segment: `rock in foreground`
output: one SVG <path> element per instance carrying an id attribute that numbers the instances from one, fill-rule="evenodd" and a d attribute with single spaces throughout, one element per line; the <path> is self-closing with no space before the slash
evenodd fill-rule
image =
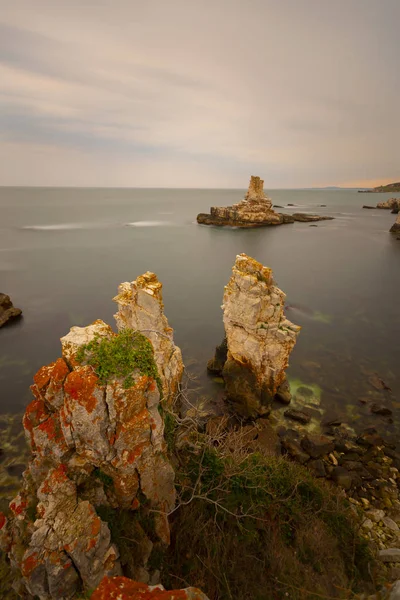
<path id="1" fill-rule="evenodd" d="M 91 600 L 111 600 L 112 598 L 124 600 L 209 600 L 200 590 L 194 588 L 189 588 L 178 590 L 166 591 L 162 585 L 150 586 L 129 579 L 124 577 L 112 577 L 114 578 L 105 577 L 101 583 L 91 596 Z"/>
<path id="2" fill-rule="evenodd" d="M 235 408 L 236 412 L 245 417 L 253 417 L 269 412 L 273 397 L 286 385 L 285 369 L 288 365 L 288 358 L 294 346 L 300 327 L 287 320 L 283 313 L 285 294 L 274 283 L 271 269 L 244 254 L 237 256 L 230 281 L 225 288 L 223 305 L 227 355 L 222 371 L 227 393 Z M 209 366 L 220 365 L 223 354 L 219 346 L 216 358 Z"/>
<path id="3" fill-rule="evenodd" d="M 8 322 L 14 320 L 18 318 L 22 315 L 22 310 L 14 307 L 9 296 L 3 293 L 0 293 L 0 328 Z"/>
<path id="4" fill-rule="evenodd" d="M 158 370 L 152 343 L 141 332 L 124 329 L 117 335 L 101 320 L 87 327 L 74 327 L 62 340 L 62 358 L 38 370 L 31 388 L 34 399 L 26 408 L 23 424 L 33 457 L 23 475 L 22 489 L 10 505 L 11 517 L 0 514 L 0 546 L 8 553 L 12 566 L 20 576 L 18 592 L 23 594 L 27 591 L 41 600 L 70 599 L 83 590 L 94 589 L 105 576 L 127 575 L 146 583 L 154 570 L 151 566 L 153 552 L 158 556 L 169 543 L 168 513 L 175 505 L 174 472 L 166 457 L 161 401 L 164 381 L 168 381 L 169 390 L 178 388 L 179 374 L 172 370 L 167 372 L 168 364 L 164 361 L 163 379 Z M 147 312 L 149 329 L 159 331 L 160 322 L 167 322 L 157 299 L 157 322 L 151 312 L 152 300 Z M 129 298 L 132 315 L 141 309 L 136 303 L 144 302 L 143 297 Z M 168 342 L 180 356 L 169 329 Z"/>

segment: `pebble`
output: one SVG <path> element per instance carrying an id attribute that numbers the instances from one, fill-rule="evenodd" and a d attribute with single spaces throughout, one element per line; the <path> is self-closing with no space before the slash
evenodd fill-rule
<path id="1" fill-rule="evenodd" d="M 400 562 L 400 549 L 398 548 L 385 548 L 378 553 L 378 558 L 382 561 L 392 563 L 390 562 L 396 563 Z"/>
<path id="2" fill-rule="evenodd" d="M 338 461 L 336 457 L 335 457 L 333 453 L 328 454 L 329 458 L 333 465 L 338 466 Z"/>
<path id="3" fill-rule="evenodd" d="M 399 528 L 397 524 L 389 517 L 383 517 L 382 520 L 385 526 L 391 530 L 392 531 L 399 531 Z"/>

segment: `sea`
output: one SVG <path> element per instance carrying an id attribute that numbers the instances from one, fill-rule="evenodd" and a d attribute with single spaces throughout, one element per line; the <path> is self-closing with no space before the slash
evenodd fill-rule
<path id="1" fill-rule="evenodd" d="M 15 306 L 23 309 L 23 319 L 0 330 L 0 415 L 21 415 L 32 398 L 30 387 L 36 370 L 60 356 L 60 339 L 73 326 L 84 326 L 100 318 L 115 327 L 116 304 L 112 301 L 121 282 L 131 281 L 148 270 L 156 273 L 163 286 L 165 313 L 173 329 L 175 342 L 181 347 L 187 371 L 195 382 L 199 401 L 224 394 L 221 380 L 207 375 L 206 364 L 223 337 L 221 301 L 237 254 L 244 252 L 273 269 L 276 284 L 286 293 L 286 317 L 302 327 L 287 373 L 293 390 L 306 386 L 312 389 L 317 412 L 325 419 L 339 419 L 356 431 L 375 426 L 397 437 L 400 430 L 400 241 L 389 230 L 396 217 L 387 210 L 365 210 L 362 206 L 390 198 L 389 194 L 360 194 L 355 190 L 266 190 L 280 213 L 307 212 L 332 216 L 335 220 L 245 230 L 197 225 L 195 216 L 215 205 L 228 206 L 244 198 L 245 189 L 174 189 L 0 188 L 0 291 L 10 295 Z M 392 418 L 371 413 L 373 403 L 391 408 Z"/>

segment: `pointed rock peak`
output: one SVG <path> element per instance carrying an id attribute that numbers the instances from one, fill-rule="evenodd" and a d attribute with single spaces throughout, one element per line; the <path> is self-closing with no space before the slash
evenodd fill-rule
<path id="1" fill-rule="evenodd" d="M 259 201 L 260 200 L 267 199 L 264 192 L 263 188 L 264 182 L 259 176 L 251 176 L 248 190 L 245 197 L 245 200 L 255 200 Z"/>
<path id="2" fill-rule="evenodd" d="M 153 346 L 155 360 L 162 383 L 164 399 L 167 403 L 171 403 L 178 389 L 182 376 L 184 368 L 180 349 L 173 342 L 173 332 L 163 311 L 164 307 L 162 299 L 162 285 L 155 274 L 151 272 L 147 272 L 131 282 L 123 282 L 118 289 L 118 294 L 113 300 L 118 304 L 118 312 L 114 315 L 119 331 L 126 329 L 138 330 L 150 340 Z"/>

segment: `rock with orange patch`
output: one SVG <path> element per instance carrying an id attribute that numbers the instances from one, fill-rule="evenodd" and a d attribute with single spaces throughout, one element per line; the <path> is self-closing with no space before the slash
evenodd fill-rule
<path id="1" fill-rule="evenodd" d="M 223 367 L 222 373 L 229 397 L 239 414 L 246 417 L 269 413 L 272 399 L 286 380 L 285 371 L 288 365 L 289 356 L 295 344 L 300 327 L 287 320 L 284 314 L 284 303 L 286 296 L 274 283 L 272 270 L 246 255 L 242 254 L 237 256 L 230 281 L 225 288 L 223 302 L 224 322 L 227 344 L 227 359 Z"/>
<path id="2" fill-rule="evenodd" d="M 76 355 L 81 345 L 90 342 L 96 336 L 114 336 L 112 329 L 100 320 L 87 327 L 73 329 L 62 339 L 63 357 L 43 368 L 35 375 L 32 391 L 35 398 L 26 409 L 24 425 L 33 456 L 24 474 L 22 491 L 10 505 L 13 516 L 3 524 L 4 534 L 0 533 L 8 550 L 12 565 L 19 570 L 25 589 L 44 600 L 72 598 L 80 588 L 91 589 L 97 586 L 104 575 L 117 575 L 121 572 L 118 549 L 111 543 L 109 527 L 96 512 L 96 508 L 106 506 L 118 515 L 121 509 L 135 511 L 134 523 L 142 515 L 154 514 L 154 526 L 149 535 L 139 525 L 128 532 L 137 543 L 128 571 L 138 580 L 148 581 L 152 573 L 148 563 L 154 542 L 158 551 L 169 543 L 168 515 L 175 503 L 174 472 L 165 455 L 164 424 L 159 411 L 160 393 L 154 379 L 136 369 L 132 374 L 132 387 L 125 389 L 122 379 L 111 378 L 103 386 L 91 365 L 77 364 Z M 171 332 L 168 342 L 174 361 L 180 354 L 173 344 Z"/>
<path id="3" fill-rule="evenodd" d="M 65 399 L 60 411 L 60 419 L 63 432 L 69 446 L 74 447 L 78 454 L 87 458 L 96 464 L 107 459 L 110 449 L 107 431 L 109 426 L 108 417 L 108 411 L 105 398 L 105 386 L 99 384 L 97 376 L 90 366 L 78 366 L 67 377 L 64 385 Z"/>
<path id="4" fill-rule="evenodd" d="M 209 600 L 206 595 L 196 588 L 191 587 L 186 589 L 166 591 L 162 585 L 150 586 L 144 584 L 124 577 L 105 577 L 102 581 L 97 589 L 92 593 L 91 600 L 109 600 L 113 598 L 120 600 Z"/>
<path id="5" fill-rule="evenodd" d="M 47 366 L 42 367 L 36 374 L 34 377 L 34 384 L 32 387 L 32 391 L 37 394 L 35 395 L 47 401 L 54 410 L 60 408 L 63 402 L 63 384 L 65 379 L 69 372 L 69 369 L 66 363 L 63 359 L 59 358 L 54 362 Z"/>
<path id="6" fill-rule="evenodd" d="M 88 588 L 93 588 L 98 584 L 106 572 L 110 575 L 116 575 L 121 572 L 118 549 L 112 544 L 108 525 L 99 518 L 93 506 L 88 501 L 79 500 L 75 483 L 68 478 L 65 468 L 61 467 L 51 470 L 37 492 L 39 503 L 37 511 L 41 517 L 34 522 L 34 530 L 20 564 L 21 572 L 27 588 L 31 594 L 47 600 L 53 598 L 72 598 L 82 584 Z"/>
<path id="7" fill-rule="evenodd" d="M 118 289 L 118 295 L 113 299 L 118 305 L 118 311 L 115 316 L 118 329 L 122 330 L 127 328 L 141 331 L 152 343 L 154 350 L 155 360 L 162 383 L 164 397 L 164 401 L 171 404 L 178 390 L 183 373 L 183 365 L 181 351 L 173 342 L 173 329 L 169 326 L 168 321 L 163 311 L 162 292 L 162 285 L 154 273 L 147 272 L 134 281 L 122 283 Z"/>
<path id="8" fill-rule="evenodd" d="M 47 419 L 43 420 L 39 425 L 32 430 L 32 443 L 37 454 L 41 456 L 51 456 L 56 462 L 61 461 L 69 449 L 62 430 L 59 414 L 57 412 L 49 415 Z"/>

